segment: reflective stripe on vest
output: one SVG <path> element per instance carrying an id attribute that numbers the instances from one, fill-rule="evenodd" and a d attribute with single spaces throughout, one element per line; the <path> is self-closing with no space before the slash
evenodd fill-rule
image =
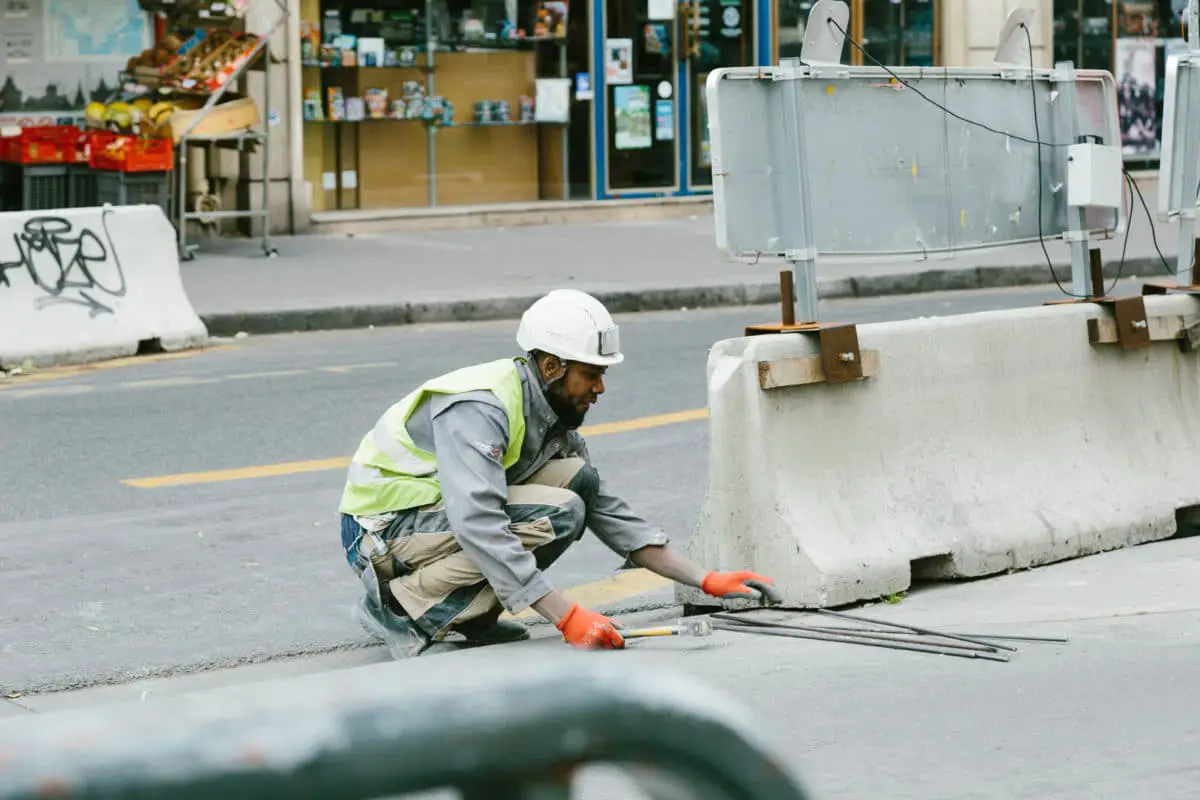
<path id="1" fill-rule="evenodd" d="M 516 361 L 503 359 L 461 369 L 428 381 L 388 409 L 361 442 L 351 462 L 340 506 L 340 512 L 357 516 L 397 511 L 436 503 L 441 497 L 435 455 L 416 446 L 407 430 L 407 423 L 420 404 L 431 394 L 456 394 L 482 390 L 491 391 L 505 409 L 509 428 L 507 448 L 502 460 L 505 470 L 514 465 L 519 457 L 525 431 L 522 384 Z"/>

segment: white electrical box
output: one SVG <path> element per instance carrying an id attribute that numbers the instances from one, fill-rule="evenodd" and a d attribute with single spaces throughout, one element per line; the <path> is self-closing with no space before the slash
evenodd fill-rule
<path id="1" fill-rule="evenodd" d="M 1067 184 L 1067 201 L 1069 206 L 1121 209 L 1123 205 L 1123 191 L 1122 187 L 1123 165 L 1122 155 L 1118 147 L 1089 142 L 1070 145 L 1068 149 Z"/>

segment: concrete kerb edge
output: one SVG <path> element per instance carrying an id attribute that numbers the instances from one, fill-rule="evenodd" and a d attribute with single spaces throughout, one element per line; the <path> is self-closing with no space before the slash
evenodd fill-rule
<path id="1" fill-rule="evenodd" d="M 266 334 L 449 322 L 491 321 L 517 319 L 541 294 L 474 300 L 454 300 L 272 311 L 200 314 L 212 337 L 226 337 L 239 333 Z M 883 275 L 838 277 L 832 276 L 819 281 L 819 296 L 823 299 L 867 298 L 935 292 L 1006 288 L 1053 284 L 1055 279 L 1070 289 L 1070 265 L 1055 265 L 1053 273 L 1045 263 L 1030 265 L 923 269 Z M 780 302 L 778 281 L 772 281 L 594 293 L 614 313 L 622 313 L 745 306 Z M 1161 277 L 1167 273 L 1158 257 L 1128 259 L 1120 270 L 1117 261 L 1105 265 L 1105 279 L 1139 276 Z"/>

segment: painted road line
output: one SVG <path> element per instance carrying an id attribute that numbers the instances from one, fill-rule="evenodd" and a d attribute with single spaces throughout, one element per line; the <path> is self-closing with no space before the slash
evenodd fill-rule
<path id="1" fill-rule="evenodd" d="M 563 592 L 567 599 L 577 603 L 586 608 L 595 608 L 613 604 L 641 594 L 652 592 L 671 586 L 673 581 L 646 570 L 641 568 L 624 571 L 612 577 L 568 589 Z M 540 616 L 535 610 L 529 608 L 515 615 L 505 612 L 501 617 L 509 619 L 526 619 Z"/>
<path id="2" fill-rule="evenodd" d="M 349 463 L 349 459 L 340 457 L 329 459 L 283 463 L 271 465 L 181 474 L 147 478 L 122 480 L 124 484 L 138 488 L 160 488 L 174 486 L 234 481 L 340 469 L 344 469 Z"/>
<path id="3" fill-rule="evenodd" d="M 280 370 L 256 372 L 244 373 L 237 373 L 220 376 L 220 380 L 245 380 L 280 377 L 303 375 L 309 374 L 311 370 L 305 369 L 291 369 L 289 370 Z"/>
<path id="4" fill-rule="evenodd" d="M 61 386 L 46 386 L 37 388 L 13 390 L 5 393 L 5 397 L 20 398 L 79 395 L 93 391 L 94 387 L 82 384 L 72 384 Z"/>
<path id="5" fill-rule="evenodd" d="M 398 362 L 369 362 L 369 363 L 345 365 L 339 365 L 322 367 L 316 368 L 321 371 L 336 374 L 344 374 L 355 370 L 392 368 L 400 366 Z"/>
<path id="6" fill-rule="evenodd" d="M 345 469 L 350 463 L 349 456 L 316 460 L 289 462 L 266 465 L 140 478 L 126 479 L 121 481 L 124 485 L 147 489 L 246 480 L 332 470 Z M 593 437 L 661 427 L 706 419 L 708 415 L 707 408 L 644 417 L 618 422 L 597 424 L 580 428 L 579 433 L 586 437 Z"/>
<path id="7" fill-rule="evenodd" d="M 178 376 L 174 377 L 151 379 L 146 379 L 120 383 L 119 387 L 128 389 L 149 388 L 169 388 L 216 384 L 222 381 L 218 378 L 200 378 L 192 376 Z"/>
<path id="8" fill-rule="evenodd" d="M 46 368 L 19 375 L 13 375 L 0 380 L 0 390 L 10 389 L 25 384 L 64 380 L 102 371 L 181 360 L 201 355 L 242 349 L 243 345 L 220 345 L 222 346 L 204 347 L 191 350 L 124 357 L 93 363 Z"/>

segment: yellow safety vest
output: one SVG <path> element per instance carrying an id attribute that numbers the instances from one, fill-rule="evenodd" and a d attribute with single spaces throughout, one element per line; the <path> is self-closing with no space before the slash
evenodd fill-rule
<path id="1" fill-rule="evenodd" d="M 507 469 L 518 461 L 526 429 L 524 416 L 522 384 L 515 359 L 503 359 L 460 369 L 430 380 L 392 406 L 382 415 L 373 429 L 362 440 L 351 462 L 339 510 L 343 513 L 356 516 L 379 514 L 419 507 L 435 503 L 441 498 L 435 455 L 417 447 L 408 433 L 406 424 L 421 402 L 431 394 L 455 394 L 483 390 L 492 392 L 502 404 L 507 414 L 509 431 L 507 449 L 503 456 L 503 466 Z"/>

